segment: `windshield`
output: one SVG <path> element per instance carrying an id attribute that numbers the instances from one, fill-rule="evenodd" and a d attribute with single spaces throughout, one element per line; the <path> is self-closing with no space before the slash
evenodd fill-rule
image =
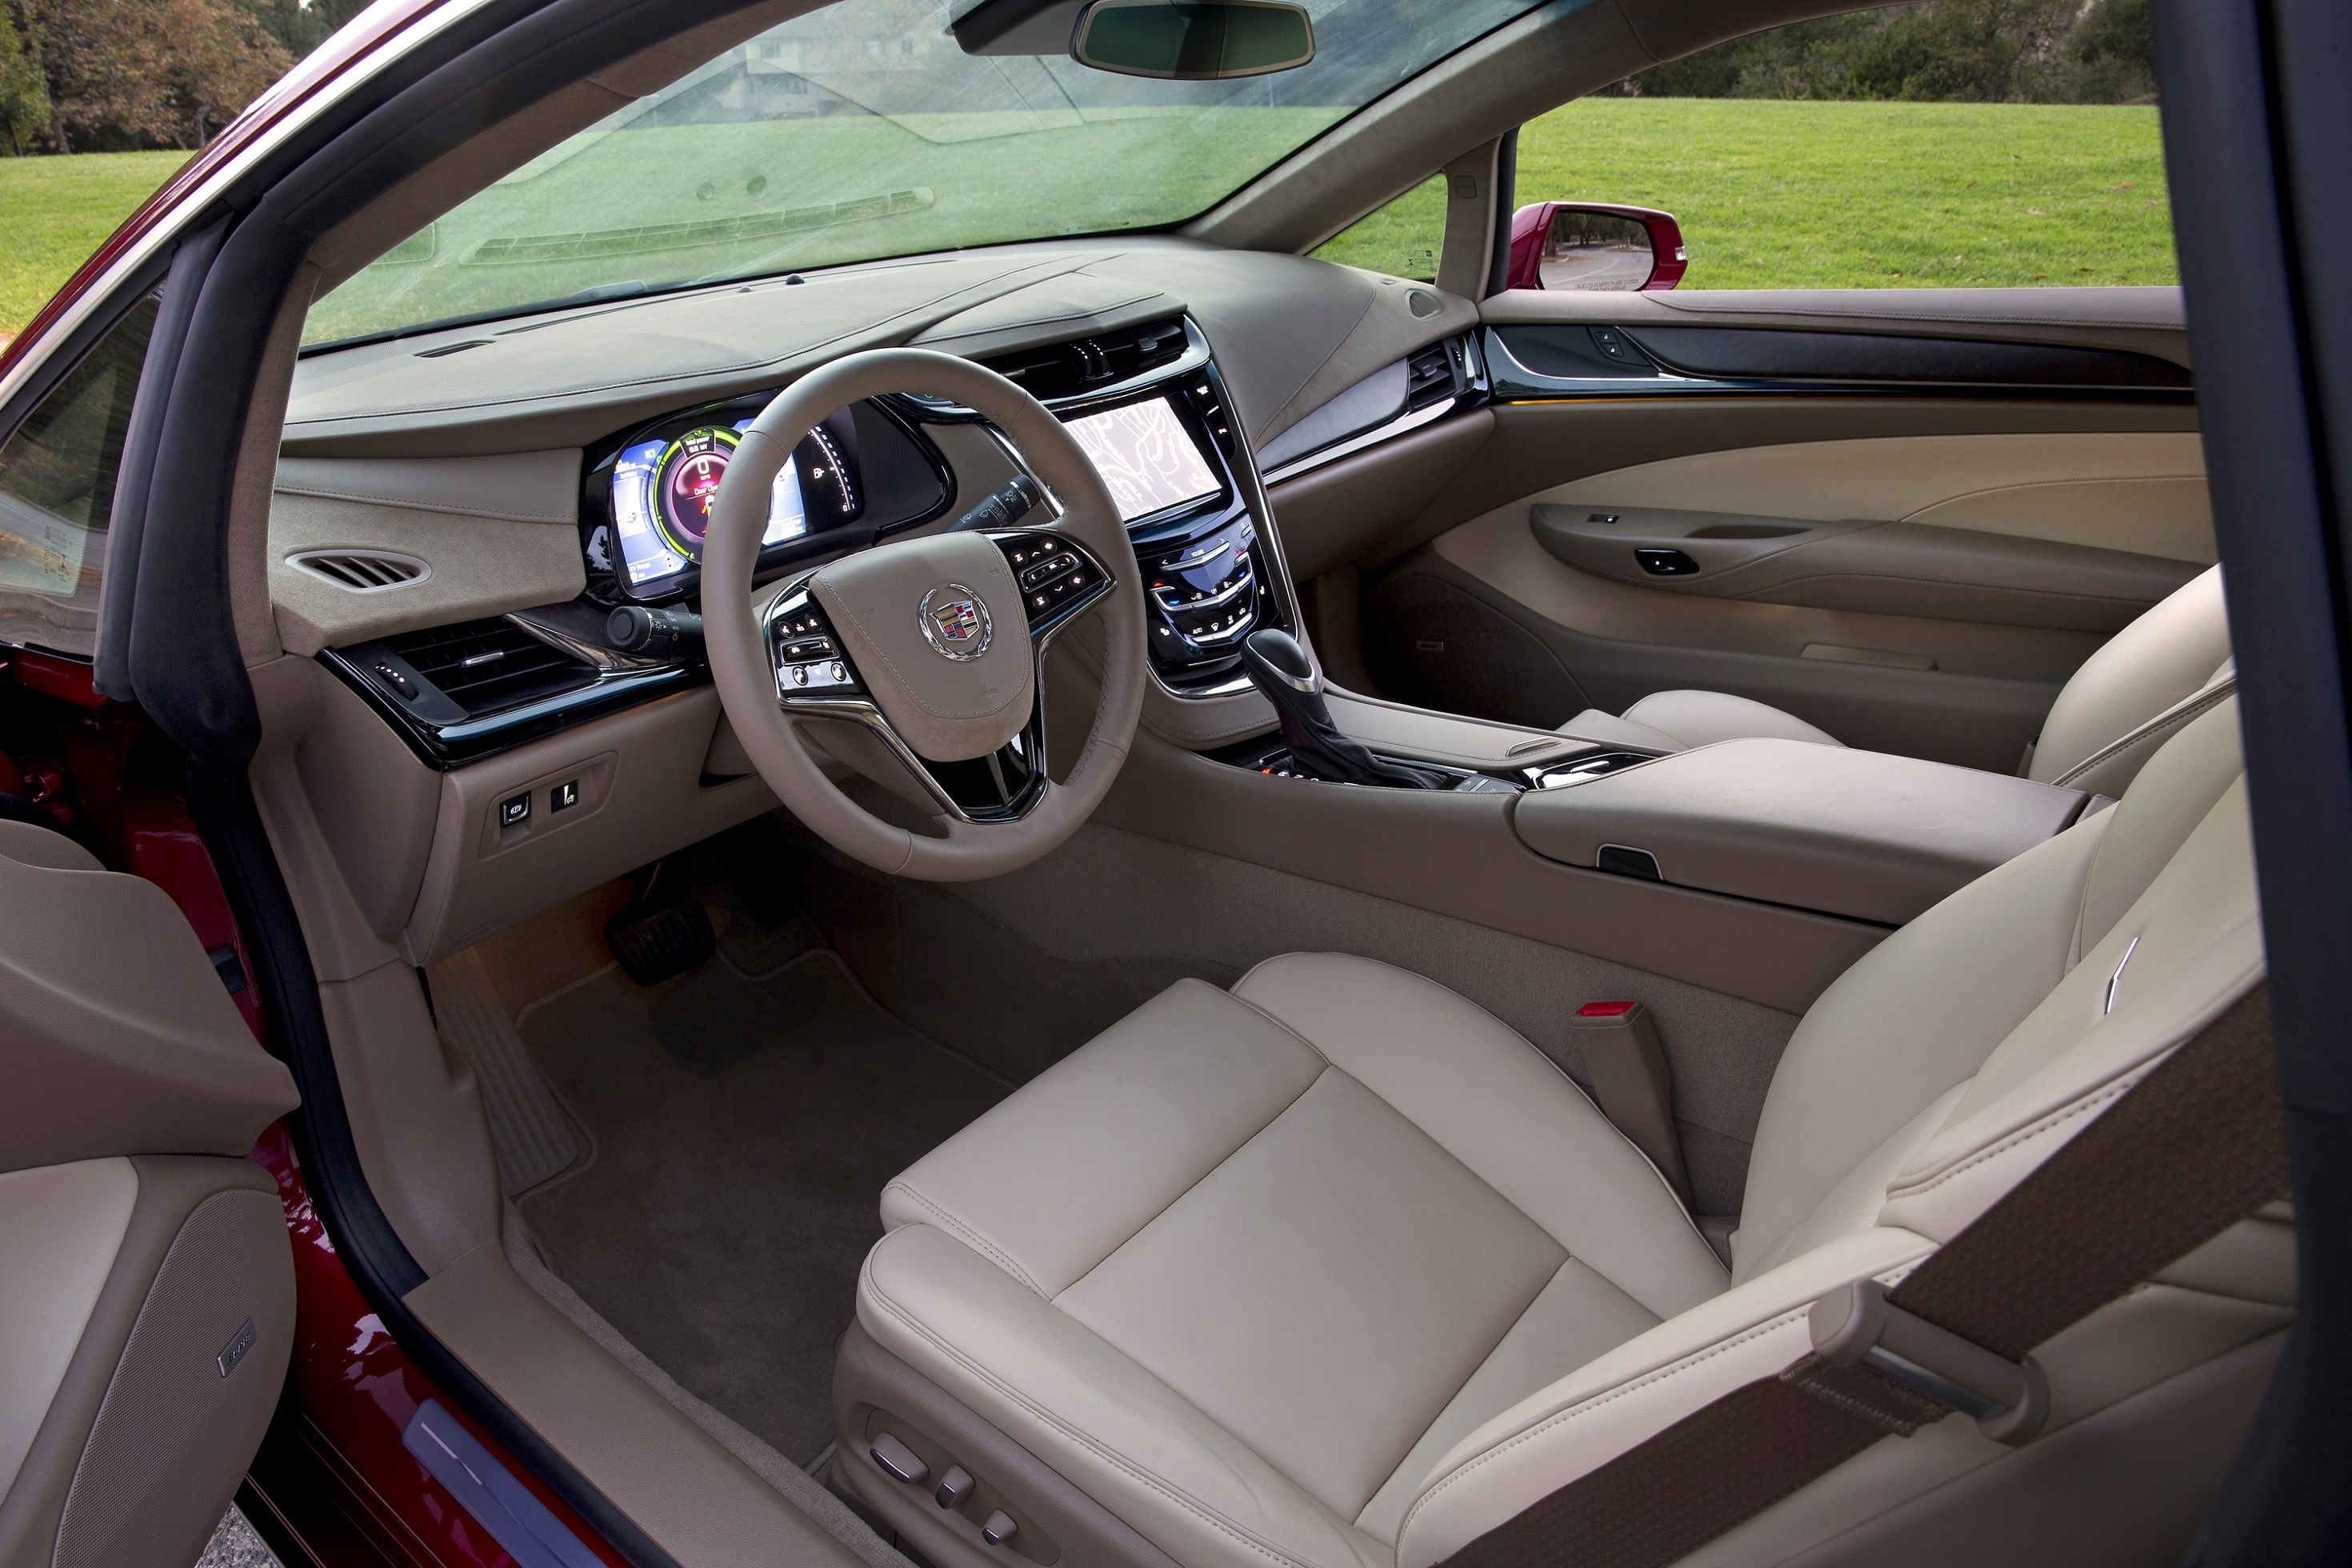
<path id="1" fill-rule="evenodd" d="M 305 325 L 306 344 L 371 336 L 477 313 L 518 313 L 535 305 L 978 245 L 1167 226 L 1200 214 L 1363 105 L 1543 0 L 1309 0 L 1318 54 L 1301 68 L 1235 81 L 1168 82 L 1099 73 L 1062 56 L 967 56 L 948 27 L 974 0 L 846 0 L 765 32 L 552 148 L 392 249 L 315 304 Z"/>

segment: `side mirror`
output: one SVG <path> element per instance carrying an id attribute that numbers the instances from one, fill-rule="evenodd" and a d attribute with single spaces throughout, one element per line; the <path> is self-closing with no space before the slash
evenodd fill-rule
<path id="1" fill-rule="evenodd" d="M 1278 0 L 1094 0 L 1079 17 L 1071 37 L 1070 54 L 1079 64 L 1106 72 L 1164 79 L 1213 80 L 1268 74 L 1305 66 L 1315 55 L 1312 24 L 1305 6 Z"/>
<path id="2" fill-rule="evenodd" d="M 1671 289 L 1681 280 L 1688 266 L 1678 222 L 1665 212 L 1633 206 L 1546 201 L 1522 206 L 1514 214 L 1506 287 L 1560 290 L 1637 291 Z"/>

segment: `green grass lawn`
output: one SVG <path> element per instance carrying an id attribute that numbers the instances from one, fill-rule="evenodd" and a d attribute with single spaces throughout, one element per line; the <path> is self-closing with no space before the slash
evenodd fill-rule
<path id="1" fill-rule="evenodd" d="M 0 158 L 0 338 L 20 331 L 50 296 L 135 208 L 181 166 L 188 153 L 164 152 L 89 154 L 58 157 Z"/>
<path id="2" fill-rule="evenodd" d="M 1517 199 L 1586 199 L 1659 207 L 1678 216 L 1691 260 L 1684 289 L 2161 284 L 2178 281 L 2156 110 L 2147 107 L 1879 103 L 1789 100 L 1591 99 L 1568 105 L 1524 127 L 1518 147 Z M 1325 258 L 1422 277 L 1442 226 L 1442 187 L 1430 182 L 1318 249 Z"/>
<path id="3" fill-rule="evenodd" d="M 309 334 L 314 341 L 400 319 L 523 302 L 620 277 L 666 281 L 750 266 L 782 268 L 1055 231 L 1154 221 L 1207 200 L 1254 166 L 1255 138 L 1206 118 L 1137 116 L 1088 124 L 1012 127 L 967 116 L 797 121 L 617 133 L 517 171 L 418 247 L 405 247 L 322 304 Z M 2149 108 L 1597 98 L 1571 104 L 1528 125 L 1519 139 L 1518 197 L 1609 200 L 1664 208 L 1680 218 L 1692 262 L 1684 288 L 2169 283 L 2177 280 L 2156 111 Z M 178 167 L 184 154 L 163 153 L 0 160 L 0 334 L 17 331 L 112 228 Z M 1442 227 L 1442 189 L 1433 180 L 1327 244 L 1318 255 L 1407 275 L 1427 275 Z M 480 264 L 482 241 L 544 241 L 571 234 L 631 251 L 511 268 Z M 816 226 L 706 244 L 686 231 L 753 214 L 805 214 L 837 209 Z M 626 242 L 611 237 L 611 190 L 635 192 L 633 214 L 695 244 L 642 230 Z M 858 203 L 919 189 L 920 204 L 866 216 Z M 1062 180 L 1082 194 L 1056 213 L 1051 193 Z"/>

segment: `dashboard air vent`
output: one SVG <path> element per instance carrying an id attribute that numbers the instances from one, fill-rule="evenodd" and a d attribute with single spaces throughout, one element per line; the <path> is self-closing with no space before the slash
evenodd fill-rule
<path id="1" fill-rule="evenodd" d="M 383 645 L 399 655 L 414 671 L 472 715 L 480 716 L 593 683 L 596 671 L 505 619 L 485 619 L 396 635 L 383 639 Z"/>
<path id="2" fill-rule="evenodd" d="M 430 564 L 415 557 L 386 551 L 352 549 L 302 552 L 287 557 L 289 564 L 352 593 L 377 593 L 422 582 L 431 575 Z"/>
<path id="3" fill-rule="evenodd" d="M 1407 361 L 1406 405 L 1409 410 L 1417 410 L 1453 397 L 1455 392 L 1454 369 L 1450 342 L 1440 342 L 1412 355 Z"/>
<path id="4" fill-rule="evenodd" d="M 1042 401 L 1074 396 L 1130 378 L 1176 361 L 1186 350 L 1186 335 L 1180 317 L 1131 328 L 1118 329 L 1075 341 L 989 357 L 982 362 Z"/>

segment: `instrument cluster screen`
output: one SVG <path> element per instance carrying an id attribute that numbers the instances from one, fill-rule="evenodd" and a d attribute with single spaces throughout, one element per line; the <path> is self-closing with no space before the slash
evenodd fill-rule
<path id="1" fill-rule="evenodd" d="M 1160 397 L 1066 421 L 1066 427 L 1097 468 L 1126 522 L 1222 491 L 1223 484 L 1166 397 Z"/>
<path id="2" fill-rule="evenodd" d="M 673 438 L 641 440 L 617 453 L 612 469 L 611 508 L 620 574 L 633 590 L 677 575 L 699 563 L 710 514 L 721 479 L 753 416 L 731 423 L 691 429 Z M 772 486 L 762 549 L 805 536 L 812 531 L 812 511 L 840 512 L 843 518 L 823 518 L 814 528 L 834 527 L 858 510 L 850 479 L 830 437 L 821 426 L 787 459 Z"/>

